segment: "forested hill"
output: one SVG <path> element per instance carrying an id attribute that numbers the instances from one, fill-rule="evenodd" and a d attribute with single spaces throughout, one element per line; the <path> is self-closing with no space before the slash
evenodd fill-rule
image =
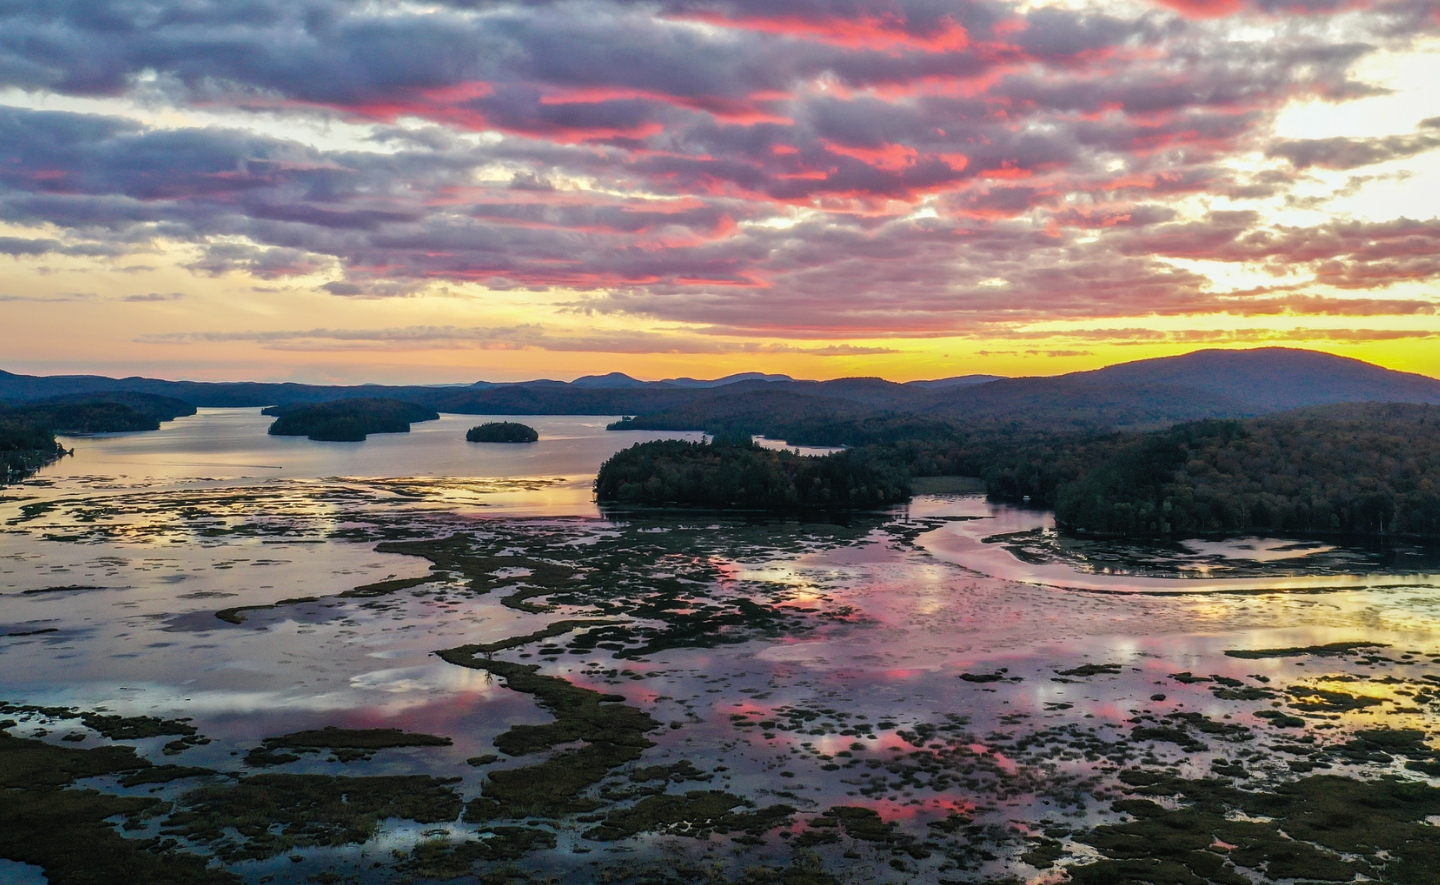
<path id="1" fill-rule="evenodd" d="M 1243 421 L 1209 421 L 1186 424 L 1137 437 L 1088 467 L 1081 478 L 1058 488 L 1056 521 L 1066 529 L 1100 534 L 1179 537 L 1228 533 L 1326 534 L 1338 533 L 1440 536 L 1440 406 L 1366 403 L 1319 407 Z"/>
<path id="2" fill-rule="evenodd" d="M 1177 357 L 1143 360 L 1065 376 L 1078 386 L 1130 384 L 1156 385 L 1191 390 L 1238 401 L 1259 414 L 1318 405 L 1352 402 L 1412 402 L 1440 404 L 1440 381 L 1431 377 L 1385 369 L 1362 361 L 1318 352 L 1285 348 L 1264 348 L 1249 350 L 1204 350 Z"/>
<path id="3" fill-rule="evenodd" d="M 1246 418 L 1306 406 L 1359 401 L 1440 403 L 1440 380 L 1386 369 L 1355 360 L 1304 350 L 1266 348 L 1246 351 L 1201 351 L 1182 356 L 1142 361 L 1061 376 L 1003 379 L 959 387 L 937 388 L 872 381 L 868 387 L 853 382 L 828 382 L 808 387 L 798 384 L 740 387 L 638 413 L 615 429 L 697 430 L 758 433 L 799 444 L 860 445 L 872 440 L 878 424 L 921 420 L 952 423 L 961 433 L 980 428 L 1076 433 L 1122 429 L 1141 430 L 1207 418 Z"/>
<path id="4" fill-rule="evenodd" d="M 497 415 L 575 414 L 636 416 L 627 428 L 751 431 L 782 438 L 781 425 L 802 418 L 816 422 L 859 421 L 897 415 L 945 421 L 1017 424 L 1032 428 L 1080 430 L 1157 427 L 1195 419 L 1249 417 L 1299 407 L 1349 401 L 1440 402 L 1440 381 L 1318 352 L 1277 348 L 1239 351 L 1205 351 L 1053 377 L 1001 378 L 974 376 L 900 383 L 870 377 L 805 382 L 782 376 L 745 375 L 705 382 L 687 378 L 647 383 L 615 373 L 578 379 L 570 383 L 551 381 L 442 387 L 328 386 L 288 384 L 179 382 L 140 378 L 114 379 L 91 376 L 34 377 L 0 372 L 0 401 L 18 402 L 63 394 L 132 391 L 170 396 L 198 406 L 256 406 L 382 397 L 413 403 L 442 412 Z M 853 441 L 838 437 L 808 441 L 839 444 Z"/>

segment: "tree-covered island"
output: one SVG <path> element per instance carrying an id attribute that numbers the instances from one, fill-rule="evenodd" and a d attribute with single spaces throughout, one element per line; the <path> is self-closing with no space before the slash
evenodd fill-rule
<path id="1" fill-rule="evenodd" d="M 466 434 L 466 441 L 488 443 L 528 443 L 538 441 L 539 435 L 535 429 L 522 423 L 502 421 L 503 422 L 490 422 L 470 428 Z"/>
<path id="2" fill-rule="evenodd" d="M 869 509 L 902 502 L 911 496 L 907 473 L 886 459 L 862 452 L 845 451 L 819 457 L 761 448 L 746 437 L 722 438 L 709 442 L 666 440 L 638 443 L 614 455 L 599 469 L 594 488 L 599 502 L 654 506 L 679 505 L 776 511 Z"/>
<path id="3" fill-rule="evenodd" d="M 377 398 L 339 400 L 330 402 L 273 406 L 262 410 L 262 414 L 277 417 L 267 433 L 277 436 L 305 436 L 314 441 L 364 441 L 369 433 L 409 433 L 411 423 L 438 419 L 438 413 L 432 409 L 397 400 Z"/>
<path id="4" fill-rule="evenodd" d="M 67 450 L 54 439 L 56 434 L 67 435 L 147 431 L 158 430 L 162 422 L 196 413 L 195 407 L 183 401 L 165 396 L 133 392 L 114 392 L 102 394 L 76 394 L 60 396 L 10 407 L 0 406 L 0 461 L 3 465 L 0 483 L 19 480 L 64 455 Z"/>

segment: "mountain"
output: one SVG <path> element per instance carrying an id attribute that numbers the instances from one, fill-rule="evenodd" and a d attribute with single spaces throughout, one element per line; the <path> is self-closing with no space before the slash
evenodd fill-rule
<path id="1" fill-rule="evenodd" d="M 1249 417 L 1310 406 L 1366 401 L 1440 403 L 1440 379 L 1390 370 L 1361 361 L 1319 352 L 1286 348 L 1262 348 L 1250 350 L 1203 350 L 1180 356 L 1141 360 L 1100 369 L 1051 377 L 1001 379 L 980 385 L 936 391 L 931 402 L 914 408 L 918 411 L 955 418 L 986 419 L 1005 417 L 1067 425 L 1123 427 L 1155 426 L 1205 418 Z"/>
<path id="2" fill-rule="evenodd" d="M 577 388 L 626 389 L 632 389 L 648 386 L 648 383 L 637 379 L 620 372 L 612 372 L 604 375 L 589 375 L 576 378 L 570 384 Z"/>
<path id="3" fill-rule="evenodd" d="M 613 372 L 602 375 L 589 375 L 579 377 L 568 383 L 572 387 L 586 389 L 621 389 L 666 388 L 700 389 L 717 388 L 748 381 L 779 382 L 794 382 L 793 378 L 787 375 L 752 372 L 734 374 L 713 380 L 701 380 L 690 378 L 676 378 L 659 381 L 643 381 L 621 372 Z M 532 382 L 517 382 L 509 386 L 520 386 L 544 383 L 557 384 L 562 382 Z M 499 386 L 480 382 L 487 387 Z"/>
<path id="4" fill-rule="evenodd" d="M 498 384 L 483 382 L 461 387 L 364 385 L 360 386 L 172 381 L 134 377 L 118 379 L 90 375 L 30 376 L 0 372 L 0 402 L 26 402 L 50 397 L 123 391 L 167 396 L 197 406 L 265 406 L 383 396 L 451 413 L 509 415 L 570 414 L 647 416 L 652 426 L 692 429 L 715 425 L 828 414 L 853 419 L 901 414 L 954 422 L 1004 422 L 1035 427 L 1122 428 L 1153 427 L 1208 417 L 1248 417 L 1308 406 L 1357 401 L 1440 403 L 1440 380 L 1386 369 L 1356 360 L 1306 350 L 1266 348 L 1240 351 L 1209 350 L 1051 377 L 1003 378 L 981 374 L 903 384 L 872 377 L 803 382 L 781 375 L 743 373 L 709 381 L 681 378 L 649 383 L 618 372 L 584 377 L 570 383 L 551 380 Z"/>
<path id="5" fill-rule="evenodd" d="M 720 387 L 744 381 L 789 382 L 795 380 L 786 374 L 770 374 L 755 372 L 747 372 L 734 374 L 713 380 L 699 380 L 687 377 L 668 379 L 658 383 L 674 387 L 691 388 L 707 388 Z"/>
<path id="6" fill-rule="evenodd" d="M 313 401 L 372 395 L 373 387 L 342 387 L 285 383 L 275 384 L 250 382 L 224 383 L 173 381 L 135 377 L 117 379 L 93 375 L 27 376 L 0 371 L 0 402 L 23 402 L 75 394 L 94 394 L 126 391 L 171 397 L 198 406 L 264 406 L 282 402 Z"/>
<path id="7" fill-rule="evenodd" d="M 637 410 L 635 419 L 624 424 L 626 428 L 684 430 L 724 428 L 814 444 L 852 444 L 912 431 L 933 436 L 936 426 L 1072 431 L 1146 430 L 1199 419 L 1253 417 L 1296 408 L 1350 401 L 1440 403 L 1440 380 L 1389 370 L 1355 360 L 1310 351 L 1267 348 L 1247 351 L 1202 351 L 1182 356 L 1138 361 L 1098 370 L 1051 377 L 994 378 L 973 383 L 896 383 L 870 378 L 764 385 L 763 392 L 746 383 L 723 389 L 723 395 Z"/>
<path id="8" fill-rule="evenodd" d="M 1262 412 L 1274 412 L 1301 407 L 1346 402 L 1393 402 L 1440 403 L 1440 380 L 1416 374 L 1393 371 L 1358 360 L 1314 351 L 1275 347 L 1240 351 L 1226 350 L 1203 350 L 1181 356 L 1144 360 L 1066 376 L 1082 383 L 1163 385 L 1219 394 Z"/>
<path id="9" fill-rule="evenodd" d="M 1002 380 L 1002 376 L 979 374 L 966 375 L 934 380 L 921 380 L 905 382 L 907 386 L 918 388 L 935 389 L 948 389 L 960 387 L 967 387 L 987 383 L 998 380 Z"/>

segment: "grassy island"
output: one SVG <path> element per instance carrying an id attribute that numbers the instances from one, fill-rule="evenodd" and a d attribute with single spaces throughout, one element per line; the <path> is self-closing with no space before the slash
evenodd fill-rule
<path id="1" fill-rule="evenodd" d="M 844 451 L 818 458 L 765 449 L 744 437 L 694 443 L 674 439 L 640 443 L 619 452 L 602 465 L 595 482 L 596 497 L 600 502 L 648 505 L 682 505 L 779 511 L 867 509 L 907 500 L 911 493 L 907 474 L 889 461 L 858 452 Z"/>
<path id="2" fill-rule="evenodd" d="M 489 422 L 469 429 L 466 435 L 467 441 L 493 443 L 528 443 L 538 441 L 539 435 L 535 429 L 524 424 L 515 422 Z"/>
<path id="3" fill-rule="evenodd" d="M 262 410 L 262 414 L 278 417 L 267 432 L 277 436 L 305 436 L 314 441 L 364 441 L 369 433 L 408 433 L 411 423 L 438 419 L 438 413 L 429 408 L 402 401 L 378 398 L 366 398 L 319 403 L 273 406 Z"/>

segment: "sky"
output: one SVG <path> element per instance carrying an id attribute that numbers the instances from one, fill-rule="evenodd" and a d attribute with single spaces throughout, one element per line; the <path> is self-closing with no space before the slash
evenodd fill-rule
<path id="1" fill-rule="evenodd" d="M 1440 377 L 1440 0 L 1178 0 L 1038 3 L 997 0 L 566 0 L 562 2 L 262 0 L 0 0 L 0 369 L 43 374 L 81 372 L 217 380 L 438 383 L 624 372 L 646 379 L 764 370 L 811 378 L 875 375 L 901 380 L 970 374 L 1048 375 L 1209 347 L 1304 346 Z"/>

